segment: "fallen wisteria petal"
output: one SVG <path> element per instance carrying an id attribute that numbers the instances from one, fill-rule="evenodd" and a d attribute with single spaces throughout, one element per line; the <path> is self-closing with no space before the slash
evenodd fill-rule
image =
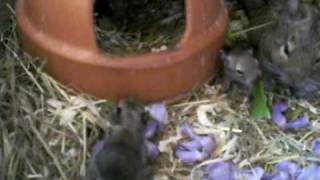
<path id="1" fill-rule="evenodd" d="M 309 120 L 309 118 L 305 116 L 301 117 L 286 124 L 288 125 L 286 126 L 288 129 L 299 130 L 299 129 L 308 127 L 310 125 Z"/>
<path id="2" fill-rule="evenodd" d="M 168 119 L 168 114 L 165 104 L 161 103 L 156 103 L 145 107 L 145 108 L 155 120 L 156 120 L 162 125 L 166 123 L 167 123 Z"/>
<path id="3" fill-rule="evenodd" d="M 218 162 L 213 164 L 212 164 L 207 167 L 208 179 L 211 180 L 235 180 L 236 168 L 232 163 L 222 162 Z"/>
<path id="4" fill-rule="evenodd" d="M 272 173 L 265 172 L 262 177 L 261 180 L 272 180 L 277 176 L 274 174 L 270 174 Z"/>
<path id="5" fill-rule="evenodd" d="M 192 140 L 188 141 L 185 141 L 179 144 L 177 148 L 177 151 L 185 151 L 189 150 L 190 151 L 197 151 L 197 153 L 195 153 L 193 152 L 194 155 L 201 156 L 201 160 L 203 160 L 206 158 L 208 158 L 215 148 L 215 139 L 213 135 L 205 136 L 200 136 L 196 134 L 195 133 L 192 128 L 189 124 L 185 123 L 186 124 L 182 124 L 181 129 L 181 133 L 187 136 Z M 197 159 L 199 158 L 195 157 L 193 158 Z M 182 162 L 184 162 L 183 159 Z"/>
<path id="6" fill-rule="evenodd" d="M 194 140 L 195 139 L 199 138 L 199 136 L 195 134 L 192 128 L 189 124 L 185 123 L 183 125 L 182 123 L 181 129 L 181 133 L 185 135 Z"/>
<path id="7" fill-rule="evenodd" d="M 272 119 L 273 123 L 274 123 L 279 127 L 283 129 L 285 129 L 287 124 L 287 120 L 285 116 L 281 113 L 283 112 L 274 112 L 273 110 L 272 115 Z"/>
<path id="8" fill-rule="evenodd" d="M 156 103 L 148 106 L 145 106 L 145 110 L 148 111 L 153 118 L 154 120 L 149 122 L 147 125 L 145 132 L 145 136 L 146 142 L 145 144 L 146 146 L 150 157 L 154 159 L 160 154 L 158 147 L 158 146 L 147 140 L 153 138 L 161 129 L 168 120 L 168 114 L 166 108 L 166 106 L 162 103 Z"/>
<path id="9" fill-rule="evenodd" d="M 189 141 L 185 141 L 179 144 L 176 151 L 190 151 L 194 153 L 193 155 L 199 156 L 200 157 L 201 155 L 201 159 L 197 158 L 199 157 L 193 157 L 198 160 L 202 160 L 209 157 L 210 155 L 213 151 L 215 147 L 215 142 L 213 138 L 209 136 L 205 136 L 203 137 L 199 137 L 194 140 Z M 196 153 L 192 151 L 196 151 L 198 153 Z M 182 162 L 185 162 L 183 159 Z M 178 156 L 180 159 L 182 158 Z"/>
<path id="10" fill-rule="evenodd" d="M 147 148 L 148 153 L 151 158 L 154 159 L 159 156 L 160 152 L 158 148 L 158 146 L 157 146 L 151 142 L 150 141 L 146 141 L 145 143 Z"/>
<path id="11" fill-rule="evenodd" d="M 254 180 L 261 180 L 264 175 L 264 170 L 260 167 L 255 167 L 255 168 L 248 170 L 243 170 L 238 172 L 238 176 L 240 176 L 240 177 L 236 179 Z"/>
<path id="12" fill-rule="evenodd" d="M 181 162 L 185 163 L 192 164 L 203 159 L 203 157 L 202 153 L 197 150 L 186 150 L 181 148 L 177 148 L 176 151 L 176 155 L 181 161 Z"/>
<path id="13" fill-rule="evenodd" d="M 284 161 L 279 163 L 275 166 L 276 168 L 279 172 L 289 173 L 288 174 L 292 177 L 296 177 L 301 171 L 298 165 L 297 164 L 290 161 Z"/>
<path id="14" fill-rule="evenodd" d="M 269 180 L 291 180 L 291 179 L 288 173 L 282 172 L 280 172 L 280 174 L 276 176 Z"/>
<path id="15" fill-rule="evenodd" d="M 320 138 L 316 139 L 313 143 L 313 147 L 312 148 L 313 152 L 315 155 L 320 157 Z"/>
<path id="16" fill-rule="evenodd" d="M 160 126 L 159 122 L 155 121 L 150 121 L 147 125 L 147 127 L 145 131 L 145 138 L 148 139 L 153 138 L 158 131 Z"/>
<path id="17" fill-rule="evenodd" d="M 301 169 L 297 164 L 290 161 L 284 161 L 279 163 L 275 166 L 278 171 L 276 174 L 271 174 L 266 172 L 260 167 L 256 167 L 252 169 L 248 170 L 239 170 L 234 164 L 225 162 L 219 162 L 208 165 L 206 169 L 206 175 L 201 179 L 210 180 L 221 180 L 219 179 L 228 180 L 235 180 L 239 179 L 250 180 L 320 180 L 320 166 L 312 165 L 308 167 Z"/>
<path id="18" fill-rule="evenodd" d="M 193 140 L 191 141 L 187 141 L 181 142 L 179 145 L 181 150 L 183 147 L 183 149 L 190 150 L 196 150 L 201 151 L 202 146 L 200 142 L 197 140 Z"/>
<path id="19" fill-rule="evenodd" d="M 280 103 L 278 103 L 273 106 L 272 109 L 272 120 L 275 124 L 281 128 L 285 129 L 286 127 L 287 121 L 286 117 L 282 114 L 284 111 L 288 109 L 288 103 L 284 102 Z"/>
<path id="20" fill-rule="evenodd" d="M 199 141 L 201 145 L 202 151 L 203 152 L 205 156 L 209 156 L 213 151 L 215 148 L 216 143 L 215 142 L 215 138 L 212 136 L 201 136 L 200 138 L 199 136 Z"/>
<path id="21" fill-rule="evenodd" d="M 318 166 L 312 165 L 308 167 L 303 169 L 301 173 L 296 179 L 299 180 L 320 180 L 320 166 Z"/>
<path id="22" fill-rule="evenodd" d="M 310 125 L 308 117 L 304 116 L 292 121 L 288 123 L 286 118 L 283 113 L 284 111 L 288 109 L 288 103 L 284 102 L 276 104 L 272 107 L 272 120 L 276 125 L 282 129 L 288 129 L 299 130 L 299 129 L 308 127 Z"/>
<path id="23" fill-rule="evenodd" d="M 272 111 L 274 111 L 283 112 L 287 110 L 289 107 L 287 102 L 282 102 L 278 103 L 274 105 L 273 104 Z"/>
<path id="24" fill-rule="evenodd" d="M 277 174 L 277 175 L 265 173 L 261 179 L 262 180 L 293 180 L 296 179 L 291 177 L 293 176 L 290 176 L 290 174 L 286 172 L 280 172 L 278 173 Z"/>

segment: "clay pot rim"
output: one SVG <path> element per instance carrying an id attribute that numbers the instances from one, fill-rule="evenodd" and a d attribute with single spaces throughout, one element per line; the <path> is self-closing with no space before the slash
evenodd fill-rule
<path id="1" fill-rule="evenodd" d="M 97 66 L 101 67 L 101 66 L 109 68 L 134 69 L 156 68 L 182 62 L 191 55 L 196 53 L 209 44 L 212 41 L 204 35 L 205 33 L 209 37 L 216 39 L 221 34 L 223 29 L 219 29 L 218 26 L 224 26 L 227 22 L 225 13 L 222 8 L 218 8 L 219 12 L 213 24 L 200 34 L 198 34 L 194 37 L 190 38 L 190 34 L 192 34 L 191 29 L 188 24 L 187 16 L 185 17 L 186 21 L 185 29 L 182 37 L 175 47 L 161 52 L 149 52 L 136 55 L 132 55 L 121 57 L 113 56 L 111 57 L 105 54 L 99 46 L 98 51 L 88 50 L 71 44 L 67 44 L 60 40 L 55 39 L 48 34 L 41 32 L 35 28 L 36 26 L 26 18 L 24 24 L 29 27 L 25 29 L 29 35 L 34 32 L 38 32 L 34 39 L 37 43 L 45 45 L 43 48 L 47 49 L 52 52 L 58 52 L 62 56 L 68 57 L 69 60 L 74 62 Z M 22 4 L 20 5 L 16 5 L 17 10 L 24 13 L 24 9 Z M 57 45 L 63 45 L 59 51 L 54 50 Z M 22 3 L 25 1 L 18 1 L 18 3 Z M 46 39 L 42 37 L 46 35 Z M 150 59 L 152 59 L 152 63 L 150 63 Z M 41 41 L 46 40 L 45 43 Z M 221 2 L 219 6 L 222 6 Z"/>
<path id="2" fill-rule="evenodd" d="M 80 0 L 75 6 L 73 1 L 58 0 L 54 1 L 38 0 L 19 0 L 16 7 L 17 23 L 22 44 L 31 55 L 39 57 L 46 62 L 45 68 L 48 73 L 59 82 L 80 92 L 90 94 L 99 98 L 104 98 L 114 102 L 132 95 L 143 103 L 160 101 L 182 97 L 213 77 L 217 72 L 219 64 L 217 59 L 219 51 L 222 46 L 224 36 L 228 21 L 228 13 L 223 0 L 209 0 L 199 1 L 186 0 L 186 24 L 185 31 L 177 47 L 158 53 L 148 53 L 117 58 L 107 56 L 97 45 L 97 41 L 93 27 L 92 0 Z M 62 6 L 65 11 L 60 13 Z"/>

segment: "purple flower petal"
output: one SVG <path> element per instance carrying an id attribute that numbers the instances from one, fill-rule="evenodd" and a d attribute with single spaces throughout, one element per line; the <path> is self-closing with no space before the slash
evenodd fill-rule
<path id="1" fill-rule="evenodd" d="M 212 164 L 207 167 L 208 179 L 211 180 L 235 180 L 236 167 L 233 164 L 224 162 L 218 162 L 213 164 Z"/>
<path id="2" fill-rule="evenodd" d="M 192 164 L 203 159 L 203 157 L 202 153 L 196 150 L 186 150 L 179 148 L 177 148 L 176 151 L 176 156 L 184 163 Z"/>
<path id="3" fill-rule="evenodd" d="M 272 111 L 275 112 L 281 112 L 281 113 L 287 110 L 289 107 L 287 102 L 281 102 L 279 103 L 278 103 L 274 105 L 273 104 Z"/>
<path id="4" fill-rule="evenodd" d="M 201 156 L 201 160 L 202 160 L 210 156 L 215 147 L 215 140 L 213 136 L 200 136 L 196 134 L 195 133 L 192 128 L 189 124 L 186 123 L 181 126 L 181 133 L 187 136 L 192 140 L 190 141 L 185 141 L 180 144 L 177 148 L 177 151 L 195 151 L 198 153 L 193 152 L 194 155 L 197 156 Z M 195 157 L 193 158 L 197 159 L 199 158 Z"/>
<path id="5" fill-rule="evenodd" d="M 277 170 L 280 172 L 280 176 L 282 173 L 283 177 L 289 176 L 288 177 L 294 178 L 298 176 L 301 171 L 301 170 L 298 166 L 298 165 L 292 162 L 288 161 L 283 161 L 285 162 L 281 162 L 276 165 Z"/>
<path id="6" fill-rule="evenodd" d="M 290 180 L 293 178 L 290 178 L 289 174 L 284 172 L 280 172 L 280 174 L 276 176 L 269 180 Z"/>
<path id="7" fill-rule="evenodd" d="M 201 151 L 202 146 L 200 142 L 196 140 L 191 140 L 193 141 L 185 141 L 180 143 L 178 148 L 188 150 L 196 150 Z"/>
<path id="8" fill-rule="evenodd" d="M 166 107 L 163 103 L 154 103 L 156 104 L 152 104 L 145 107 L 146 110 L 150 113 L 152 117 L 156 120 L 162 125 L 166 123 L 167 123 L 168 119 L 168 113 Z"/>
<path id="9" fill-rule="evenodd" d="M 288 123 L 286 118 L 283 114 L 284 111 L 288 109 L 288 104 L 287 102 L 284 102 L 276 104 L 272 107 L 272 120 L 276 125 L 282 129 L 289 129 L 298 130 L 309 126 L 309 121 L 308 117 L 301 117 L 295 120 Z"/>
<path id="10" fill-rule="evenodd" d="M 181 130 L 182 134 L 183 134 L 194 140 L 198 138 L 199 138 L 199 136 L 195 134 L 192 128 L 189 124 L 185 123 L 181 126 Z"/>
<path id="11" fill-rule="evenodd" d="M 298 130 L 302 128 L 308 127 L 310 125 L 309 122 L 309 118 L 305 116 L 301 117 L 295 120 L 288 123 L 287 124 L 287 128 L 290 129 Z"/>
<path id="12" fill-rule="evenodd" d="M 150 114 L 154 119 L 154 121 L 149 122 L 145 131 L 145 137 L 146 139 L 150 139 L 154 137 L 158 131 L 162 128 L 165 123 L 167 123 L 168 119 L 168 114 L 165 105 L 162 103 L 156 103 L 145 107 L 145 110 L 149 112 Z"/>
<path id="13" fill-rule="evenodd" d="M 287 120 L 285 116 L 282 113 L 286 110 L 288 109 L 288 103 L 286 102 L 281 102 L 283 103 L 278 103 L 273 106 L 272 109 L 272 121 L 278 126 L 283 129 L 287 128 L 286 127 Z"/>
<path id="14" fill-rule="evenodd" d="M 306 168 L 302 170 L 301 174 L 295 179 L 299 180 L 319 180 L 320 178 L 320 166 L 317 166 L 313 165 L 311 166 Z"/>
<path id="15" fill-rule="evenodd" d="M 216 146 L 215 140 L 213 136 L 201 136 L 199 139 L 199 141 L 202 147 L 202 152 L 203 152 L 205 156 L 209 156 L 213 151 L 215 148 L 215 144 Z"/>
<path id="16" fill-rule="evenodd" d="M 266 172 L 262 175 L 264 176 L 260 179 L 262 180 L 275 180 L 273 179 L 277 176 L 275 174 L 271 174 L 271 173 Z"/>
<path id="17" fill-rule="evenodd" d="M 261 178 L 262 178 L 264 174 L 264 170 L 260 167 L 257 167 L 249 170 L 245 170 L 239 171 L 239 177 L 240 175 L 239 179 L 252 180 L 261 180 Z"/>
<path id="18" fill-rule="evenodd" d="M 312 148 L 313 152 L 315 155 L 320 157 L 320 138 L 316 139 L 313 143 L 313 147 Z"/>
<path id="19" fill-rule="evenodd" d="M 148 139 L 153 138 L 158 131 L 160 127 L 160 125 L 158 121 L 150 121 L 147 125 L 147 127 L 145 131 L 145 138 Z"/>
<path id="20" fill-rule="evenodd" d="M 287 120 L 285 116 L 280 112 L 272 112 L 272 120 L 276 125 L 282 129 L 285 129 L 287 124 Z"/>
<path id="21" fill-rule="evenodd" d="M 185 141 L 179 144 L 176 151 L 181 151 L 185 152 L 186 151 L 193 152 L 193 156 L 196 156 L 192 158 L 199 160 L 198 156 L 201 157 L 201 160 L 208 158 L 214 149 L 215 147 L 215 142 L 213 138 L 209 136 L 203 136 L 205 137 L 200 137 L 194 140 L 189 141 Z M 178 156 L 180 159 L 182 158 Z M 194 152 L 195 150 L 197 153 Z M 182 160 L 183 162 L 185 161 L 183 160 Z M 192 157 L 187 157 L 190 158 Z"/>
<path id="22" fill-rule="evenodd" d="M 154 159 L 159 156 L 160 152 L 157 146 L 151 142 L 150 141 L 146 141 L 145 144 L 147 148 L 148 153 L 151 158 Z"/>

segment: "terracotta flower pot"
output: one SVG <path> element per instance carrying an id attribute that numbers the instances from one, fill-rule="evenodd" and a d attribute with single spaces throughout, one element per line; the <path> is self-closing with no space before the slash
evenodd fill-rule
<path id="1" fill-rule="evenodd" d="M 217 69 L 217 54 L 223 43 L 224 35 L 228 20 L 227 10 L 222 0 L 186 0 L 186 28 L 183 37 L 175 49 L 157 53 L 151 53 L 125 58 L 110 58 L 103 55 L 97 44 L 94 31 L 93 6 L 93 0 L 79 0 L 75 1 L 69 0 L 18 0 L 16 10 L 19 32 L 25 49 L 32 54 L 47 60 L 46 71 L 59 81 L 77 90 L 110 100 L 116 100 L 130 96 L 134 96 L 144 102 L 162 101 L 178 97 L 197 87 L 214 76 Z"/>

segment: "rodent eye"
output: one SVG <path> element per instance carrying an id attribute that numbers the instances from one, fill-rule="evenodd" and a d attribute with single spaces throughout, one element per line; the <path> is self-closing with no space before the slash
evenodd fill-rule
<path id="1" fill-rule="evenodd" d="M 116 115 L 120 115 L 122 111 L 123 110 L 119 107 L 117 107 L 115 111 Z"/>
<path id="2" fill-rule="evenodd" d="M 291 41 L 289 41 L 286 43 L 285 50 L 287 53 L 287 54 L 291 53 L 294 49 L 295 48 L 294 43 L 294 39 Z"/>
<path id="3" fill-rule="evenodd" d="M 244 72 L 243 70 L 239 69 L 237 69 L 236 72 L 239 76 L 243 76 Z"/>
<path id="4" fill-rule="evenodd" d="M 114 108 L 111 114 L 111 122 L 112 124 L 116 124 L 118 125 L 122 124 L 122 120 L 121 116 L 122 110 L 120 107 L 116 107 L 115 110 Z"/>
<path id="5" fill-rule="evenodd" d="M 243 63 L 238 63 L 235 67 L 236 75 L 241 76 L 243 76 L 244 72 L 244 68 L 245 68 L 243 65 Z"/>
<path id="6" fill-rule="evenodd" d="M 276 74 L 272 74 L 274 75 L 274 79 L 278 81 L 281 79 L 280 74 L 274 73 Z"/>
<path id="7" fill-rule="evenodd" d="M 289 52 L 290 54 L 289 49 L 287 45 L 284 45 L 280 47 L 280 55 L 286 59 L 287 61 L 288 58 Z"/>
<path id="8" fill-rule="evenodd" d="M 287 43 L 284 47 L 284 53 L 288 56 L 290 52 L 289 51 L 289 47 Z"/>
<path id="9" fill-rule="evenodd" d="M 293 43 L 289 41 L 286 43 L 287 44 L 281 46 L 280 48 L 280 52 L 282 55 L 283 56 L 287 59 L 291 52 L 293 51 L 294 47 Z"/>

